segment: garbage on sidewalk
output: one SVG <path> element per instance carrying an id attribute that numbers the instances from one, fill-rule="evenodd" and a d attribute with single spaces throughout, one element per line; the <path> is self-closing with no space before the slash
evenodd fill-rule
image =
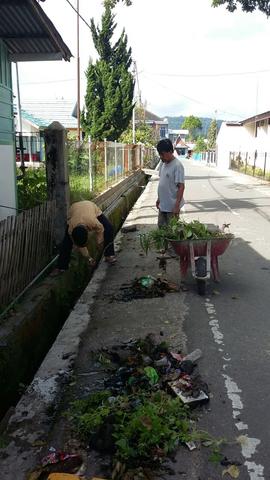
<path id="1" fill-rule="evenodd" d="M 121 293 L 114 295 L 113 300 L 118 301 L 126 302 L 138 299 L 150 298 L 161 297 L 165 296 L 166 293 L 179 291 L 179 287 L 174 283 L 167 280 L 163 278 L 156 278 L 150 275 L 146 275 L 135 279 L 129 284 L 125 284 L 120 287 Z"/>
<path id="2" fill-rule="evenodd" d="M 75 473 L 78 473 L 83 462 L 82 457 L 76 453 L 72 453 L 72 454 L 57 450 L 53 447 L 51 447 L 48 454 L 42 458 L 40 466 L 33 472 L 29 476 L 28 480 L 73 480 L 81 478 Z"/>
<path id="3" fill-rule="evenodd" d="M 71 471 L 80 466 L 82 462 L 82 460 L 80 456 L 76 454 L 71 454 L 56 450 L 52 447 L 49 454 L 42 459 L 41 463 L 42 467 L 44 467 L 50 465 L 60 464 L 61 465 L 66 467 L 64 468 L 69 468 L 70 470 Z"/>
<path id="4" fill-rule="evenodd" d="M 160 342 L 160 337 L 149 334 L 143 339 L 132 340 L 95 353 L 97 362 L 102 361 L 104 376 L 103 388 L 79 400 L 72 402 L 68 415 L 80 441 L 92 449 L 111 457 L 111 470 L 105 472 L 104 477 L 130 479 L 138 477 L 126 473 L 140 469 L 161 470 L 166 463 L 168 455 L 173 453 L 180 445 L 184 445 L 191 451 L 196 448 L 195 427 L 188 401 L 191 397 L 197 405 L 208 400 L 208 387 L 201 379 L 195 363 L 187 359 L 180 351 L 172 352 L 166 342 Z M 179 383 L 177 393 L 172 387 L 175 381 Z M 204 391 L 204 396 L 201 400 L 200 393 Z M 139 478 L 149 478 L 143 475 Z M 115 468 L 118 473 L 114 476 Z"/>

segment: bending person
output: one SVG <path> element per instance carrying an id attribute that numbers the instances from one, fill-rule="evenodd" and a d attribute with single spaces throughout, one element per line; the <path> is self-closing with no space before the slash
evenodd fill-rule
<path id="1" fill-rule="evenodd" d="M 97 205 L 90 201 L 80 201 L 71 205 L 69 211 L 65 236 L 60 247 L 59 257 L 57 264 L 57 271 L 63 271 L 68 269 L 72 250 L 74 245 L 78 249 L 83 256 L 87 258 L 91 266 L 95 266 L 95 261 L 91 256 L 87 248 L 88 238 L 88 233 L 94 231 L 96 234 L 97 245 L 104 243 L 104 251 L 105 261 L 111 264 L 116 262 L 114 247 L 114 235 L 113 226 Z"/>

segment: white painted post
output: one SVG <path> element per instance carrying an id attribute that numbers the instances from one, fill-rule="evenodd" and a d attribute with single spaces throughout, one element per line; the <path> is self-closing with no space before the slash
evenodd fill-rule
<path id="1" fill-rule="evenodd" d="M 93 185 L 92 168 L 92 160 L 91 143 L 91 138 L 92 137 L 88 136 L 88 150 L 89 166 L 88 164 L 89 172 L 89 187 L 91 193 L 93 190 Z"/>
<path id="2" fill-rule="evenodd" d="M 115 181 L 117 181 L 117 144 L 115 139 L 114 146 L 114 159 L 115 167 L 114 165 L 115 173 Z"/>
<path id="3" fill-rule="evenodd" d="M 105 186 L 107 187 L 108 180 L 107 163 L 107 141 L 105 137 L 104 142 L 104 174 Z"/>
<path id="4" fill-rule="evenodd" d="M 130 168 L 130 147 L 129 145 L 128 152 L 128 171 L 127 174 L 129 172 Z"/>
<path id="5" fill-rule="evenodd" d="M 32 166 L 33 164 L 32 147 L 32 131 L 30 135 L 31 136 L 26 137 L 29 149 L 29 162 Z"/>
<path id="6" fill-rule="evenodd" d="M 122 173 L 121 171 L 122 175 L 122 179 L 125 175 L 125 170 L 124 172 L 125 164 L 125 151 L 126 145 L 124 144 L 122 144 Z"/>

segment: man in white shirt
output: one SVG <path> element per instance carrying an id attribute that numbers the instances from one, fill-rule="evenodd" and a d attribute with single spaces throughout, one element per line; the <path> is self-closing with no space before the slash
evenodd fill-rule
<path id="1" fill-rule="evenodd" d="M 181 209 L 184 205 L 184 197 L 183 197 L 185 186 L 185 175 L 184 168 L 179 159 L 174 156 L 174 149 L 171 140 L 167 139 L 161 139 L 157 145 L 157 149 L 160 156 L 161 162 L 159 173 L 158 198 L 156 202 L 156 206 L 159 210 L 158 221 L 158 226 L 160 227 L 168 224 L 170 219 L 173 217 L 178 217 Z"/>

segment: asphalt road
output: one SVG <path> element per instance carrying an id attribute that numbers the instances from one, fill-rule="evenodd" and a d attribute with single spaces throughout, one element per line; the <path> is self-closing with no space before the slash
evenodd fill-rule
<path id="1" fill-rule="evenodd" d="M 197 219 L 204 222 L 217 224 L 230 223 L 230 230 L 236 237 L 233 243 L 220 259 L 221 282 L 217 285 L 211 280 L 208 285 L 206 296 L 201 297 L 197 295 L 193 279 L 188 275 L 187 282 L 189 289 L 186 299 L 188 313 L 185 320 L 184 329 L 188 339 L 188 351 L 199 348 L 204 353 L 199 363 L 205 379 L 209 384 L 211 392 L 211 406 L 201 418 L 200 424 L 217 437 L 225 437 L 229 442 L 228 453 L 229 459 L 242 462 L 239 479 L 270 479 L 270 395 L 269 391 L 270 351 L 269 307 L 270 303 L 270 248 L 269 244 L 270 232 L 270 186 L 256 179 L 232 172 L 223 174 L 212 168 L 185 162 L 186 176 L 186 220 Z M 206 466 L 204 464 L 201 478 L 208 479 Z"/>

